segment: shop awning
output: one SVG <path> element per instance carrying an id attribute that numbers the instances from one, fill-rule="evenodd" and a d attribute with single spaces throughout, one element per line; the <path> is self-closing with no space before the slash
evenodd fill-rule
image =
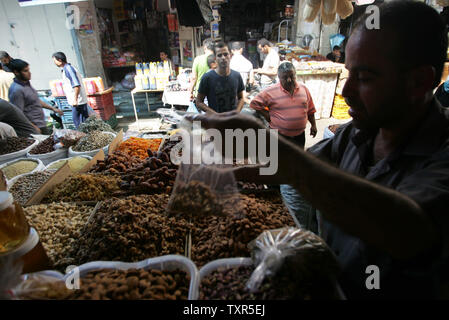
<path id="1" fill-rule="evenodd" d="M 23 7 L 29 6 L 44 5 L 48 4 L 65 3 L 73 2 L 88 1 L 86 0 L 73 0 L 69 1 L 63 0 L 18 0 L 20 6 Z"/>

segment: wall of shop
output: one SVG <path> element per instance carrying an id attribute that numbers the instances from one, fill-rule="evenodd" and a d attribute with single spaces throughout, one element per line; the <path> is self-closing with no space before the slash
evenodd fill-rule
<path id="1" fill-rule="evenodd" d="M 74 36 L 70 29 L 66 28 L 66 13 L 64 4 L 56 4 L 42 5 L 27 7 L 20 7 L 17 0 L 2 0 L 0 3 L 0 50 L 6 51 L 14 58 L 19 58 L 27 61 L 30 65 L 32 76 L 31 84 L 38 90 L 44 90 L 49 89 L 49 81 L 55 79 L 59 79 L 61 75 L 59 70 L 54 64 L 51 57 L 54 52 L 59 51 L 63 51 L 74 66 L 81 70 L 79 62 L 77 58 Z"/>
<path id="2" fill-rule="evenodd" d="M 80 29 L 74 31 L 78 40 L 80 52 L 82 59 L 84 74 L 85 77 L 93 77 L 100 76 L 106 81 L 101 55 L 101 46 L 100 31 L 98 25 L 96 10 L 93 0 L 76 3 L 80 10 Z M 106 86 L 110 84 L 105 84 Z"/>

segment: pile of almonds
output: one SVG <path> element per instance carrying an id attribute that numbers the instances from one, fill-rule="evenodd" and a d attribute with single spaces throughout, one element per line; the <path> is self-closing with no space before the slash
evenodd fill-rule
<path id="1" fill-rule="evenodd" d="M 24 208 L 24 212 L 29 224 L 37 230 L 40 239 L 54 268 L 65 273 L 65 269 L 70 263 L 70 257 L 67 255 L 76 242 L 80 239 L 80 232 L 86 223 L 93 209 L 93 206 L 78 205 L 74 203 L 55 203 L 47 205 L 44 204 L 26 207 Z"/>

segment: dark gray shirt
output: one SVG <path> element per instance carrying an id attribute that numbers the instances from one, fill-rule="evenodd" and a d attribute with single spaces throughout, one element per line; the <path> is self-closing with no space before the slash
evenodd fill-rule
<path id="1" fill-rule="evenodd" d="M 444 108 L 434 99 L 430 109 L 419 127 L 405 144 L 387 157 L 374 165 L 372 161 L 373 142 L 377 132 L 364 132 L 355 128 L 351 122 L 339 128 L 333 138 L 324 140 L 312 147 L 309 151 L 343 170 L 400 192 L 417 202 L 433 222 L 442 237 L 439 246 L 433 251 L 409 261 L 399 261 L 369 245 L 360 239 L 350 235 L 323 219 L 321 220 L 322 236 L 337 256 L 343 270 L 340 280 L 341 285 L 348 298 L 359 299 L 369 299 L 384 298 L 393 299 L 416 298 L 436 298 L 443 264 L 447 263 L 449 244 L 449 110 Z M 380 290 L 368 290 L 365 283 L 368 276 L 365 269 L 370 265 L 377 265 L 380 270 Z M 407 228 L 407 220 L 402 227 Z"/>
<path id="2" fill-rule="evenodd" d="M 8 102 L 0 98 L 0 122 L 6 123 L 13 127 L 17 135 L 23 137 L 27 137 L 31 134 L 36 134 L 38 133 L 32 125 L 31 123 L 26 117 L 21 110 L 20 110 L 15 106 Z"/>
<path id="3" fill-rule="evenodd" d="M 228 76 L 220 76 L 215 70 L 211 70 L 204 74 L 199 85 L 198 92 L 204 94 L 207 98 L 209 107 L 218 113 L 228 112 L 236 109 L 238 102 L 238 94 L 245 89 L 242 78 L 238 72 L 232 70 Z"/>
<path id="4" fill-rule="evenodd" d="M 9 99 L 11 103 L 18 107 L 33 124 L 40 128 L 46 127 L 46 123 L 44 117 L 44 112 L 42 108 L 41 101 L 36 90 L 32 87 L 29 81 L 24 82 L 19 80 L 16 77 L 9 90 Z"/>

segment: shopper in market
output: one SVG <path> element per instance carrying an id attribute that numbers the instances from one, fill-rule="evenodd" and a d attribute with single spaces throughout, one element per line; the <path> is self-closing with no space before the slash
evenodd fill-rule
<path id="1" fill-rule="evenodd" d="M 337 63 L 344 63 L 345 57 L 344 59 L 344 54 L 341 50 L 340 46 L 334 46 L 332 52 L 329 53 L 326 57 L 327 59 Z"/>
<path id="2" fill-rule="evenodd" d="M 204 54 L 197 57 L 194 60 L 192 68 L 192 74 L 190 90 L 191 94 L 191 100 L 194 100 L 198 90 L 202 77 L 209 69 L 207 62 L 208 55 L 214 54 L 214 41 L 210 38 L 208 38 L 203 41 L 203 46 Z"/>
<path id="3" fill-rule="evenodd" d="M 216 69 L 218 65 L 217 64 L 216 59 L 214 54 L 212 54 L 207 57 L 207 63 L 210 70 L 207 72 L 209 72 Z"/>
<path id="4" fill-rule="evenodd" d="M 283 62 L 278 69 L 278 75 L 280 83 L 271 86 L 258 94 L 250 103 L 250 107 L 263 115 L 272 129 L 277 129 L 280 134 L 300 147 L 304 149 L 305 141 L 305 130 L 308 120 L 311 124 L 310 136 L 316 137 L 317 129 L 314 114 L 316 110 L 310 93 L 306 86 L 297 83 L 296 78 L 296 70 L 292 63 L 288 62 Z"/>
<path id="5" fill-rule="evenodd" d="M 239 72 L 245 85 L 249 82 L 250 83 L 254 83 L 253 75 L 252 70 L 253 72 L 253 66 L 251 62 L 243 56 L 243 46 L 241 42 L 233 42 L 231 46 L 232 56 L 230 66 L 231 69 Z"/>
<path id="6" fill-rule="evenodd" d="M 9 89 L 12 83 L 15 76 L 12 72 L 6 72 L 6 71 L 2 69 L 2 64 L 0 64 L 0 99 L 6 100 L 9 101 L 8 95 L 9 93 Z"/>
<path id="7" fill-rule="evenodd" d="M 243 92 L 245 88 L 241 77 L 239 73 L 230 69 L 230 65 L 231 53 L 227 45 L 222 42 L 218 42 L 213 49 L 217 64 L 217 69 L 206 73 L 202 78 L 198 91 L 196 102 L 196 106 L 198 109 L 207 113 L 221 113 L 235 110 L 240 113 L 244 103 L 243 96 Z M 207 96 L 208 106 L 203 102 Z"/>
<path id="8" fill-rule="evenodd" d="M 278 77 L 281 83 L 270 86 L 260 93 L 251 101 L 250 107 L 266 119 L 271 129 L 277 129 L 280 135 L 294 143 L 301 148 L 304 149 L 306 137 L 305 132 L 307 121 L 311 123 L 310 135 L 315 137 L 317 133 L 317 129 L 314 114 L 316 110 L 310 93 L 306 86 L 296 82 L 296 72 L 295 68 L 291 62 L 284 62 L 279 65 L 278 72 Z M 296 224 L 303 227 L 310 227 L 313 215 L 308 212 L 302 212 L 297 215 L 299 202 L 297 200 L 298 196 L 296 190 L 291 185 L 283 184 L 280 187 L 281 194 L 286 205 Z"/>
<path id="9" fill-rule="evenodd" d="M 238 181 L 290 183 L 319 211 L 320 234 L 336 254 L 343 270 L 339 281 L 346 296 L 351 299 L 375 299 L 434 298 L 439 296 L 442 282 L 448 280 L 445 276 L 449 250 L 449 216 L 446 211 L 449 197 L 449 110 L 441 107 L 433 95 L 433 90 L 440 82 L 448 44 L 446 27 L 436 11 L 422 2 L 404 0 L 385 3 L 379 7 L 380 29 L 367 29 L 365 22 L 370 16 L 366 13 L 354 27 L 346 48 L 346 68 L 350 71 L 343 92 L 354 120 L 340 127 L 333 138 L 327 139 L 310 148 L 308 153 L 282 137 L 279 140 L 278 172 L 273 176 L 260 176 L 257 168 L 233 168 Z M 230 128 L 262 128 L 255 119 L 232 113 L 218 116 L 197 115 L 192 119 L 203 121 L 203 126 L 221 129 Z M 424 50 L 408 50 L 414 39 L 421 39 Z"/>
<path id="10" fill-rule="evenodd" d="M 67 61 L 66 55 L 62 52 L 55 52 L 52 57 L 54 62 L 57 67 L 61 68 L 63 87 L 68 102 L 72 107 L 72 114 L 73 122 L 76 128 L 82 123 L 89 117 L 88 102 L 86 90 L 84 86 L 83 79 L 78 70 L 69 63 Z"/>
<path id="11" fill-rule="evenodd" d="M 46 125 L 43 108 L 50 110 L 61 115 L 64 113 L 62 111 L 47 104 L 39 98 L 37 91 L 32 87 L 30 82 L 31 78 L 30 65 L 26 62 L 19 59 L 15 59 L 10 62 L 9 65 L 15 76 L 14 81 L 9 90 L 9 98 L 10 102 L 20 109 L 34 126 L 37 131 L 43 134 L 51 134 L 50 130 Z"/>
<path id="12" fill-rule="evenodd" d="M 3 70 L 7 72 L 13 72 L 10 67 L 9 64 L 14 59 L 10 57 L 10 55 L 5 51 L 0 51 L 0 60 L 2 67 Z"/>
<path id="13" fill-rule="evenodd" d="M 262 88 L 263 89 L 275 83 L 276 83 L 277 71 L 280 61 L 279 55 L 268 40 L 263 38 L 258 41 L 258 47 L 261 52 L 266 55 L 262 68 L 254 69 L 254 73 L 261 75 L 260 83 Z"/>
<path id="14" fill-rule="evenodd" d="M 27 137 L 33 134 L 38 134 L 37 130 L 20 109 L 7 101 L 0 98 L 0 124 L 5 124 L 9 127 L 4 126 L 3 134 L 5 134 L 5 127 L 7 132 L 11 132 L 11 127 L 15 133 L 11 135 L 13 136 Z"/>
<path id="15" fill-rule="evenodd" d="M 170 71 L 171 76 L 173 73 L 173 66 L 172 61 L 169 57 L 167 53 L 165 51 L 161 51 L 160 54 L 160 58 L 162 63 L 167 62 L 168 62 Z"/>

